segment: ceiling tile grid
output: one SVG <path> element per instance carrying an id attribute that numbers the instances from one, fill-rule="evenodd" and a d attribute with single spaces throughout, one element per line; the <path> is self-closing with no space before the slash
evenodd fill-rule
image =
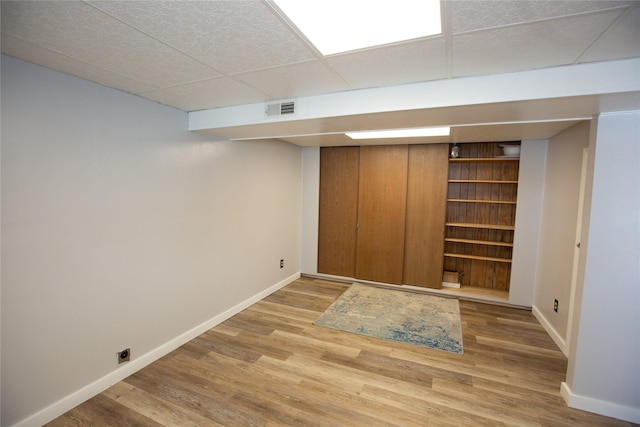
<path id="1" fill-rule="evenodd" d="M 453 77 L 493 74 L 543 68 L 574 63 L 620 15 L 623 10 L 615 9 L 603 12 L 583 14 L 561 19 L 538 21 L 526 24 L 502 27 L 457 35 L 453 35 L 452 72 Z"/>
<path id="2" fill-rule="evenodd" d="M 493 0 L 489 1 L 467 0 L 447 1 L 447 6 L 451 12 L 451 20 L 452 30 L 454 34 L 485 29 L 522 24 L 543 20 L 566 17 L 579 14 L 615 8 L 625 7 L 634 4 L 634 1 L 617 1 L 609 0 L 601 1 L 591 0 L 587 1 L 573 0 Z"/>
<path id="3" fill-rule="evenodd" d="M 447 78 L 446 57 L 446 44 L 445 37 L 439 36 L 416 41 L 398 44 L 327 57 L 325 62 L 333 69 L 354 89 L 389 86 L 416 82 Z"/>
<path id="4" fill-rule="evenodd" d="M 133 79 L 148 82 L 161 87 L 186 82 L 215 77 L 221 75 L 209 67 L 128 26 L 81 2 L 69 1 L 2 2 L 2 32 L 24 41 L 31 43 Z"/>
<path id="5" fill-rule="evenodd" d="M 104 86 L 135 94 L 153 90 L 158 88 L 158 86 L 142 81 L 132 79 L 93 65 L 55 52 L 29 43 L 5 34 L 2 34 L 2 49 L 4 54 L 16 57 L 26 61 L 39 64 L 45 67 L 81 78 L 87 80 L 97 82 Z"/>
<path id="6" fill-rule="evenodd" d="M 588 62 L 640 57 L 640 1 L 518 0 L 443 0 L 443 35 L 430 37 L 323 57 L 268 0 L 142 1 L 4 1 L 0 3 L 1 15 L 2 53 L 187 111 L 247 104 L 277 99 L 288 99 L 358 89 L 390 86 L 452 78 L 495 74 Z"/>
<path id="7" fill-rule="evenodd" d="M 153 101 L 180 109 L 186 111 L 193 111 L 226 106 L 232 104 L 248 104 L 262 101 L 267 95 L 243 83 L 231 78 L 226 77 L 218 78 L 165 88 L 143 93 L 141 95 Z"/>
<path id="8" fill-rule="evenodd" d="M 636 2 L 634 7 L 630 8 L 627 12 L 621 15 L 616 21 L 587 51 L 580 59 L 581 62 L 588 62 L 623 58 L 640 57 L 640 2 Z M 635 43 L 629 43 L 628 40 L 635 40 Z"/>
<path id="9" fill-rule="evenodd" d="M 315 60 L 281 67 L 234 75 L 234 77 L 268 94 L 270 99 L 277 99 L 317 95 L 325 93 L 332 93 L 351 89 L 340 76 L 329 68 L 321 61 Z"/>
<path id="10" fill-rule="evenodd" d="M 272 11 L 263 1 L 167 1 L 163 2 L 143 1 L 93 1 L 89 3 L 146 34 L 171 46 L 178 50 L 211 66 L 225 74 L 237 73 L 315 59 L 313 53 Z"/>

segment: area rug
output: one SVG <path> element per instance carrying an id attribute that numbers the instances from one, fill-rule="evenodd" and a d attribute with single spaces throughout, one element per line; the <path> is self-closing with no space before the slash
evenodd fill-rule
<path id="1" fill-rule="evenodd" d="M 316 325 L 378 338 L 431 348 L 463 355 L 462 337 L 459 306 L 458 299 L 444 298 L 420 293 L 389 289 L 354 283 L 313 323 Z"/>

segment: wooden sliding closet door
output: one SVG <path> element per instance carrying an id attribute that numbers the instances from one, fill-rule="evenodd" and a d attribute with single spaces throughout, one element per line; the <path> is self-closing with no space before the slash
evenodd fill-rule
<path id="1" fill-rule="evenodd" d="M 328 274 L 350 277 L 355 277 L 356 253 L 356 241 L 358 204 L 359 147 L 325 147 L 320 149 L 320 198 L 318 244 L 318 272 Z"/>
<path id="2" fill-rule="evenodd" d="M 428 145 L 413 145 L 409 147 L 406 229 L 403 284 L 413 285 L 434 288 L 441 288 L 443 272 L 444 234 L 446 211 L 449 144 L 430 144 Z"/>
<path id="3" fill-rule="evenodd" d="M 407 185 L 408 146 L 360 146 L 360 162 L 358 208 L 358 224 L 356 258 L 356 278 L 388 283 L 401 284 L 403 276 L 403 264 Z"/>

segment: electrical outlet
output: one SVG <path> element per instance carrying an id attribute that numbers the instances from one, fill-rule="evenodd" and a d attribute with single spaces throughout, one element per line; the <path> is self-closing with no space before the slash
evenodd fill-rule
<path id="1" fill-rule="evenodd" d="M 558 310 L 558 306 L 559 304 L 557 299 L 555 299 L 554 302 L 554 312 L 556 312 L 557 314 Z"/>
<path id="2" fill-rule="evenodd" d="M 280 267 L 281 269 L 284 268 L 284 259 L 281 259 L 280 262 Z"/>
<path id="3" fill-rule="evenodd" d="M 130 352 L 131 354 L 130 348 L 127 348 L 117 353 L 117 358 L 118 364 L 121 364 L 130 360 Z"/>

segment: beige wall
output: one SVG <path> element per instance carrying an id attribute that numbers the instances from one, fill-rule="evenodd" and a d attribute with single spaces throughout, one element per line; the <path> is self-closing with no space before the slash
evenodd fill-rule
<path id="1" fill-rule="evenodd" d="M 564 346 L 566 340 L 570 301 L 571 283 L 578 211 L 578 203 L 583 151 L 589 143 L 589 122 L 583 122 L 557 135 L 549 140 L 545 176 L 541 231 L 533 306 L 534 313 L 545 325 L 554 339 L 566 353 Z M 559 308 L 557 314 L 553 309 L 554 299 L 559 300 Z"/>
<path id="2" fill-rule="evenodd" d="M 58 409 L 100 388 L 93 383 L 158 355 L 202 324 L 300 272 L 301 149 L 282 142 L 238 143 L 208 141 L 204 136 L 186 131 L 188 114 L 10 58 L 2 57 L 2 336 L 2 425 L 8 426 L 31 417 L 28 424 L 41 425 L 44 407 L 54 404 Z M 132 365 L 116 366 L 116 352 L 131 346 Z M 285 258 L 285 269 L 279 269 L 279 259 Z"/>
<path id="3" fill-rule="evenodd" d="M 303 168 L 303 189 L 302 230 L 301 272 L 314 275 L 318 274 L 317 268 L 318 254 L 318 234 L 319 212 L 320 147 L 302 147 Z"/>
<path id="4" fill-rule="evenodd" d="M 509 297 L 509 303 L 521 306 L 531 307 L 533 298 L 537 264 L 537 255 L 539 248 L 539 237 L 540 231 L 546 157 L 548 144 L 548 140 L 526 140 L 521 143 L 521 157 L 519 169 L 517 204 Z"/>

